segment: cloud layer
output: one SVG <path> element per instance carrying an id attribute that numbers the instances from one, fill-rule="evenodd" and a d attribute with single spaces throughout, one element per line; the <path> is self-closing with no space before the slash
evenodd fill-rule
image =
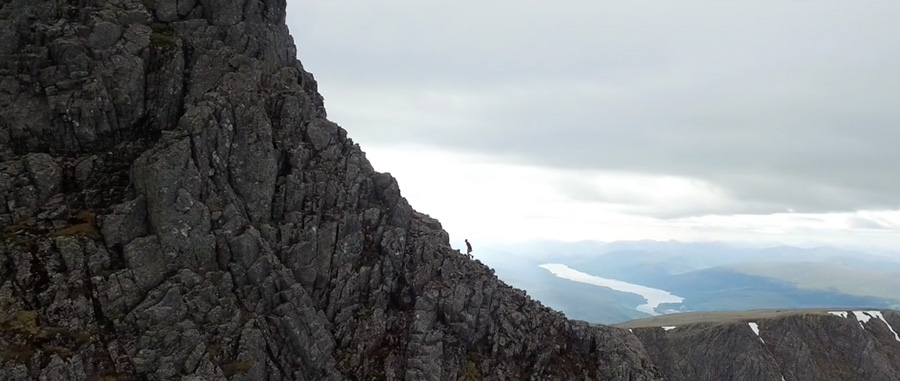
<path id="1" fill-rule="evenodd" d="M 288 12 L 300 59 L 320 79 L 329 110 L 363 144 L 383 147 L 417 145 L 495 157 L 499 161 L 594 173 L 583 180 L 559 181 L 560 191 L 581 202 L 643 203 L 610 182 L 595 181 L 598 173 L 628 174 L 631 178 L 678 179 L 658 184 L 676 194 L 684 182 L 696 185 L 703 199 L 666 211 L 639 212 L 664 217 L 740 213 L 761 214 L 791 211 L 812 213 L 900 208 L 900 150 L 900 43 L 900 4 L 884 2 L 854 3 L 822 2 L 675 3 L 671 4 L 584 2 L 451 2 L 398 2 L 312 3 Z M 331 99 L 329 90 L 342 95 Z"/>

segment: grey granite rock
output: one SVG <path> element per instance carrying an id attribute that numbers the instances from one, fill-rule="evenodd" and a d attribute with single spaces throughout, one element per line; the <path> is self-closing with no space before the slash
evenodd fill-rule
<path id="1" fill-rule="evenodd" d="M 123 29 L 121 26 L 111 22 L 105 21 L 99 21 L 94 26 L 90 36 L 88 38 L 88 46 L 93 49 L 105 49 L 113 46 L 122 35 Z"/>

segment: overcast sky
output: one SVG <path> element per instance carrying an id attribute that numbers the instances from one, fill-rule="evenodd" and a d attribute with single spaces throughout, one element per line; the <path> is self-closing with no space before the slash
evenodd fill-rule
<path id="1" fill-rule="evenodd" d="M 601 2 L 593 1 L 357 1 L 289 3 L 288 23 L 305 68 L 316 76 L 331 119 L 342 125 L 367 153 L 377 170 L 393 173 L 415 209 L 441 219 L 455 244 L 466 237 L 483 241 L 519 241 L 540 238 L 570 240 L 668 239 L 760 241 L 789 243 L 900 246 L 900 3 L 883 1 Z"/>

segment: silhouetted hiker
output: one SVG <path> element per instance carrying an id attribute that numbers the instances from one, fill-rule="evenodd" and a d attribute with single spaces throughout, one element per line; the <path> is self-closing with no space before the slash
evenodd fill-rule
<path id="1" fill-rule="evenodd" d="M 467 254 L 471 259 L 472 255 L 471 253 L 472 251 L 472 247 L 468 240 L 466 238 L 465 241 L 467 248 Z"/>

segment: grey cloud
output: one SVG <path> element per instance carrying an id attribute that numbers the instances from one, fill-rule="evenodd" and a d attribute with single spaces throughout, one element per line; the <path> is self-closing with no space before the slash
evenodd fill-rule
<path id="1" fill-rule="evenodd" d="M 577 202 L 606 204 L 628 214 L 642 215 L 665 219 L 673 219 L 714 214 L 760 214 L 783 213 L 788 211 L 783 205 L 760 198 L 737 201 L 733 200 L 691 198 L 687 199 L 655 200 L 647 194 L 625 189 L 619 189 L 612 185 L 600 185 L 587 181 L 578 181 L 571 179 L 567 181 L 561 181 L 556 184 L 559 193 Z"/>
<path id="2" fill-rule="evenodd" d="M 332 3 L 318 2 L 288 13 L 301 60 L 319 79 L 330 111 L 365 148 L 366 144 L 382 145 L 424 144 L 451 150 L 493 154 L 527 164 L 561 168 L 611 170 L 695 178 L 721 186 L 740 202 L 712 210 L 687 210 L 683 213 L 768 213 L 790 209 L 805 212 L 900 208 L 900 150 L 900 44 L 899 3 L 714 3 L 690 2 L 650 7 L 637 4 L 492 2 L 488 5 L 475 3 L 389 2 Z M 450 94 L 472 101 L 461 106 L 450 102 L 414 100 L 428 92 Z M 331 99 L 329 87 L 342 90 Z M 359 96 L 355 103 L 341 99 Z"/>
<path id="3" fill-rule="evenodd" d="M 878 221 L 867 218 L 861 217 L 855 217 L 850 219 L 850 224 L 852 228 L 861 229 L 889 230 L 894 229 L 888 225 Z"/>

